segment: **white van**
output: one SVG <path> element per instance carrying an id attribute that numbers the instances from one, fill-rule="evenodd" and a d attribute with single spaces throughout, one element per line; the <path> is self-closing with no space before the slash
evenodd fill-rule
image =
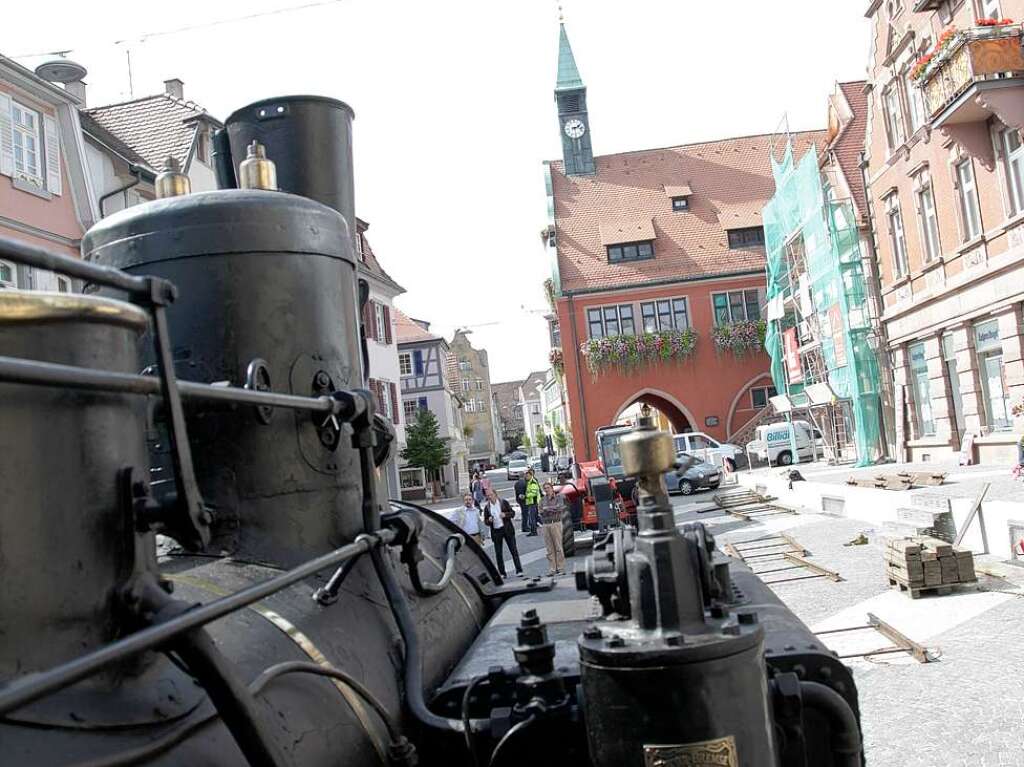
<path id="1" fill-rule="evenodd" d="M 768 460 L 771 464 L 788 465 L 793 463 L 791 432 L 790 422 L 778 422 L 757 427 L 755 440 L 748 444 L 747 450 L 761 460 Z M 795 431 L 795 439 L 798 457 L 802 461 L 809 461 L 821 454 L 821 434 L 806 421 L 798 420 L 792 422 L 792 427 Z"/>
<path id="2" fill-rule="evenodd" d="M 729 470 L 734 471 L 736 467 L 736 455 L 743 452 L 740 447 L 727 443 L 721 443 L 703 432 L 688 432 L 674 435 L 674 440 L 676 453 L 684 452 L 717 466 L 724 466 L 726 462 L 730 462 Z"/>

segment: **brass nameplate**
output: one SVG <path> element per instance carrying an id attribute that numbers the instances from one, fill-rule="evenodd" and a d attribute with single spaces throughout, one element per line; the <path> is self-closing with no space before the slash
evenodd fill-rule
<path id="1" fill-rule="evenodd" d="M 731 736 L 692 744 L 652 745 L 644 745 L 645 767 L 739 767 L 735 739 Z"/>

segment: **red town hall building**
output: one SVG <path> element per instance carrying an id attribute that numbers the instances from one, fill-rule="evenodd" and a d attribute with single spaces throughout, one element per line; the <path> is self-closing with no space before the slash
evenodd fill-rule
<path id="1" fill-rule="evenodd" d="M 549 221 L 546 236 L 576 459 L 596 459 L 595 429 L 615 423 L 626 408 L 643 401 L 665 414 L 676 432 L 703 431 L 721 441 L 747 442 L 758 419 L 767 416 L 767 398 L 775 394 L 762 341 L 766 281 L 761 210 L 774 193 L 769 158 L 771 135 L 751 136 L 595 157 L 592 152 L 585 89 L 562 25 L 555 94 L 564 159 L 546 163 Z M 794 152 L 799 156 L 814 142 L 823 143 L 824 131 L 793 134 Z"/>

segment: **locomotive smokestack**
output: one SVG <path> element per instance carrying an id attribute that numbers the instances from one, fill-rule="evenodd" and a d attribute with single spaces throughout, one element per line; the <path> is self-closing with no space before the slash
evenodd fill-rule
<path id="1" fill-rule="evenodd" d="M 241 166 L 247 155 L 247 148 L 254 140 L 264 146 L 266 155 L 276 166 L 278 189 L 310 198 L 337 210 L 345 217 L 354 242 L 356 230 L 355 221 L 352 146 L 352 108 L 340 101 L 316 96 L 294 96 L 260 101 L 237 110 L 226 119 L 225 125 L 236 174 L 241 185 Z"/>

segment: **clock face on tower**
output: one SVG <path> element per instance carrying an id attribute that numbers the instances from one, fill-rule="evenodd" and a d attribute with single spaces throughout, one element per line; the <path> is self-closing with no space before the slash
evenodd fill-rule
<path id="1" fill-rule="evenodd" d="M 567 136 L 573 139 L 579 139 L 584 135 L 586 128 L 583 122 L 579 119 L 573 118 L 565 122 L 563 128 L 564 131 Z"/>

